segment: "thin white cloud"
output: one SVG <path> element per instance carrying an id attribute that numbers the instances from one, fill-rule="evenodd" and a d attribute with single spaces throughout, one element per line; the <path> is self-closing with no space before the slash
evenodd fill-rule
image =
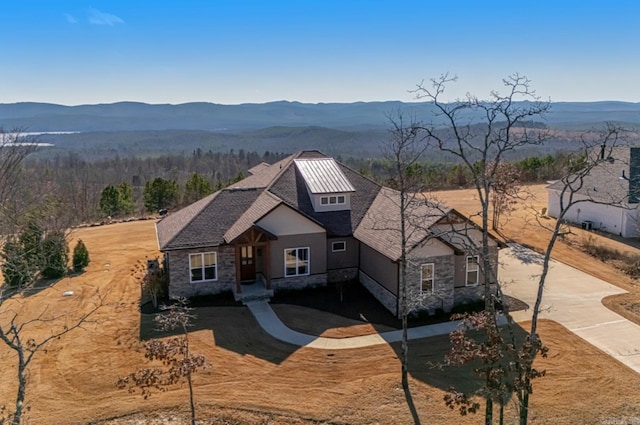
<path id="1" fill-rule="evenodd" d="M 117 24 L 124 24 L 124 20 L 117 16 L 112 14 L 103 12 L 93 8 L 88 10 L 88 16 L 90 24 L 99 25 L 106 25 L 113 26 Z"/>
<path id="2" fill-rule="evenodd" d="M 78 22 L 78 21 L 73 15 L 66 13 L 64 13 L 64 16 L 67 22 L 71 24 L 77 24 Z"/>

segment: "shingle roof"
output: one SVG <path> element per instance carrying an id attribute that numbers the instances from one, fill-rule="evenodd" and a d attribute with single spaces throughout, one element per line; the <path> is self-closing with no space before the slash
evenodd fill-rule
<path id="1" fill-rule="evenodd" d="M 342 172 L 340 168 L 333 158 L 307 158 L 303 159 L 295 159 L 294 162 L 302 176 L 310 192 L 314 194 L 336 193 L 355 192 L 354 188 Z"/>
<path id="2" fill-rule="evenodd" d="M 328 236 L 353 236 L 392 259 L 398 259 L 400 255 L 398 192 L 380 185 L 339 163 L 334 164 L 355 191 L 350 194 L 351 210 L 320 212 L 315 212 L 300 169 L 295 164 L 294 160 L 308 158 L 327 158 L 319 151 L 303 151 L 284 159 L 276 164 L 258 169 L 256 173 L 229 187 L 213 194 L 166 217 L 157 224 L 159 246 L 162 251 L 195 247 L 213 246 L 230 243 L 281 203 L 285 203 L 325 228 Z M 409 244 L 418 243 L 426 237 L 430 226 L 451 210 L 443 205 L 427 205 L 422 201 L 413 213 L 421 223 L 410 228 Z"/>
<path id="3" fill-rule="evenodd" d="M 193 247 L 214 246 L 225 243 L 224 235 L 253 204 L 262 192 L 257 189 L 224 189 L 197 202 L 197 208 L 193 208 L 194 204 L 166 217 L 156 224 L 159 242 L 160 250 L 169 250 Z"/>
<path id="4" fill-rule="evenodd" d="M 607 159 L 601 162 L 594 167 L 581 179 L 571 184 L 571 188 L 576 193 L 590 198 L 597 202 L 616 203 L 624 203 L 628 201 L 630 193 L 630 180 L 638 178 L 638 171 L 632 167 L 632 149 L 634 154 L 640 153 L 640 148 L 620 147 L 616 147 L 606 151 Z M 553 190 L 562 190 L 565 184 L 563 181 L 557 181 L 546 188 Z M 591 161 L 597 160 L 597 156 L 600 155 L 600 148 L 596 148 L 591 154 Z"/>
<path id="5" fill-rule="evenodd" d="M 355 238 L 393 260 L 397 260 L 401 257 L 400 212 L 400 192 L 384 187 L 379 192 L 367 213 L 354 233 Z M 435 203 L 422 198 L 416 198 L 408 207 L 407 212 L 409 217 L 406 224 L 408 246 L 412 247 L 422 241 L 432 233 L 428 229 L 435 224 L 452 209 L 442 204 Z"/>
<path id="6" fill-rule="evenodd" d="M 285 169 L 289 166 L 293 159 L 293 156 L 290 156 L 268 167 L 264 167 L 258 170 L 253 174 L 240 181 L 235 183 L 228 187 L 228 189 L 255 188 L 265 188 L 270 185 L 277 176 Z"/>
<path id="7" fill-rule="evenodd" d="M 156 224 L 157 234 L 159 246 L 161 250 L 165 247 L 188 225 L 190 221 L 202 211 L 209 203 L 213 201 L 220 192 L 217 192 L 193 203 L 188 206 L 166 216 Z"/>
<path id="8" fill-rule="evenodd" d="M 249 229 L 262 217 L 271 211 L 283 201 L 266 191 L 265 191 L 260 194 L 251 207 L 244 212 L 234 224 L 234 225 L 230 227 L 224 235 L 224 238 L 227 243 L 231 243 L 235 239 Z"/>
<path id="9" fill-rule="evenodd" d="M 249 174 L 253 175 L 263 171 L 271 165 L 265 162 L 261 162 L 261 163 L 249 169 L 248 172 Z"/>

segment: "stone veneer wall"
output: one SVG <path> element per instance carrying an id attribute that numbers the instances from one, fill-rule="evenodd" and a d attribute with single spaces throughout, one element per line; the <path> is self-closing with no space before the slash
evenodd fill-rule
<path id="1" fill-rule="evenodd" d="M 334 270 L 329 270 L 327 273 L 327 279 L 328 283 L 332 283 L 345 282 L 353 280 L 357 278 L 359 269 L 356 267 L 351 268 L 347 268 Z"/>
<path id="2" fill-rule="evenodd" d="M 395 315 L 397 314 L 397 297 L 364 272 L 360 271 L 359 276 L 360 283 L 386 308 Z"/>
<path id="3" fill-rule="evenodd" d="M 434 314 L 438 308 L 450 313 L 455 303 L 454 289 L 455 259 L 453 255 L 424 258 L 411 258 L 408 264 L 407 269 L 408 295 L 410 300 L 410 311 L 418 311 L 425 310 L 430 314 Z M 434 292 L 429 294 L 421 292 L 421 265 L 430 263 L 434 263 Z"/>
<path id="4" fill-rule="evenodd" d="M 234 291 L 236 283 L 235 276 L 235 248 L 232 246 L 218 246 L 220 247 L 200 248 L 169 252 L 169 276 L 170 280 L 169 289 L 169 298 L 174 299 L 180 297 L 191 297 L 205 295 L 216 294 L 227 291 Z M 214 281 L 194 283 L 190 282 L 189 254 L 206 252 L 217 252 L 217 275 L 218 279 Z"/>
<path id="5" fill-rule="evenodd" d="M 313 287 L 326 286 L 327 282 L 327 273 L 320 273 L 318 274 L 273 279 L 271 280 L 272 288 L 275 292 L 285 290 L 292 290 Z"/>

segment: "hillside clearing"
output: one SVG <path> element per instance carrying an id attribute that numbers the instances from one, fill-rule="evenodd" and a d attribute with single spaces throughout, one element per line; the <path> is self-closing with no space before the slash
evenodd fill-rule
<path id="1" fill-rule="evenodd" d="M 47 424 L 108 423 L 178 423 L 186 418 L 187 392 L 184 386 L 153 395 L 148 401 L 115 387 L 116 378 L 146 364 L 140 350 L 140 334 L 149 332 L 151 316 L 140 314 L 138 307 L 140 290 L 136 263 L 158 255 L 153 221 L 141 221 L 74 230 L 73 237 L 84 239 L 92 260 L 85 274 L 67 278 L 21 301 L 21 314 L 33 318 L 46 306 L 51 314 L 83 310 L 94 300 L 96 289 L 105 297 L 104 305 L 85 329 L 77 330 L 50 344 L 46 351 L 38 354 L 30 370 L 27 394 L 29 423 Z M 200 307 L 192 338 L 195 350 L 206 355 L 212 367 L 195 377 L 195 393 L 201 423 L 256 424 L 401 424 L 411 422 L 400 384 L 399 348 L 396 344 L 333 352 L 294 347 L 275 340 L 262 331 L 245 307 Z M 553 322 L 542 322 L 540 328 L 541 336 L 550 349 L 549 358 L 539 361 L 539 367 L 547 370 L 548 376 L 535 382 L 531 411 L 531 424 L 618 423 L 637 421 L 640 415 L 636 392 L 640 384 L 640 376 Z M 447 337 L 440 337 L 411 342 L 411 386 L 423 423 L 452 424 L 476 424 L 480 417 L 462 417 L 446 408 L 442 400 L 444 392 L 451 384 L 469 383 L 467 371 L 433 369 L 430 364 L 439 362 L 448 348 Z M 576 264 L 591 273 L 635 293 L 636 284 L 613 267 L 601 263 L 569 245 L 560 244 L 554 256 L 567 264 Z M 543 244 L 545 235 L 529 219 L 544 205 L 546 197 L 531 202 L 531 210 L 524 208 L 505 226 L 504 234 L 535 248 Z M 15 370 L 13 354 L 0 345 L 0 405 L 13 403 Z M 450 191 L 437 194 L 464 213 L 476 212 L 472 191 Z M 363 325 L 335 316 L 329 319 L 342 329 L 341 333 L 360 332 Z M 291 310 L 298 320 L 328 317 L 297 308 Z M 534 186 L 533 192 L 544 197 L 543 186 Z M 75 296 L 63 298 L 62 292 L 73 289 Z M 602 243 L 619 243 L 604 238 Z M 571 238 L 582 238 L 578 231 Z M 47 332 L 45 327 L 32 332 Z M 511 405 L 509 415 L 515 414 Z"/>

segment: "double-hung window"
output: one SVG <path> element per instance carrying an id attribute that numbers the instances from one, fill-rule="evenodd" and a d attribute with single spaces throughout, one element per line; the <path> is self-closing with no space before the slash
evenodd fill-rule
<path id="1" fill-rule="evenodd" d="M 434 263 L 429 263 L 425 264 L 422 264 L 421 269 L 421 293 L 426 294 L 432 294 L 434 290 Z"/>
<path id="2" fill-rule="evenodd" d="M 478 284 L 479 280 L 479 256 L 468 256 L 466 259 L 466 286 L 473 286 Z"/>
<path id="3" fill-rule="evenodd" d="M 193 283 L 217 280 L 217 252 L 210 252 L 206 253 L 189 254 L 190 274 L 190 282 Z"/>
<path id="4" fill-rule="evenodd" d="M 309 260 L 309 247 L 304 247 L 302 248 L 292 248 L 284 250 L 285 273 L 285 277 L 290 277 L 294 276 L 307 275 L 310 273 Z"/>

